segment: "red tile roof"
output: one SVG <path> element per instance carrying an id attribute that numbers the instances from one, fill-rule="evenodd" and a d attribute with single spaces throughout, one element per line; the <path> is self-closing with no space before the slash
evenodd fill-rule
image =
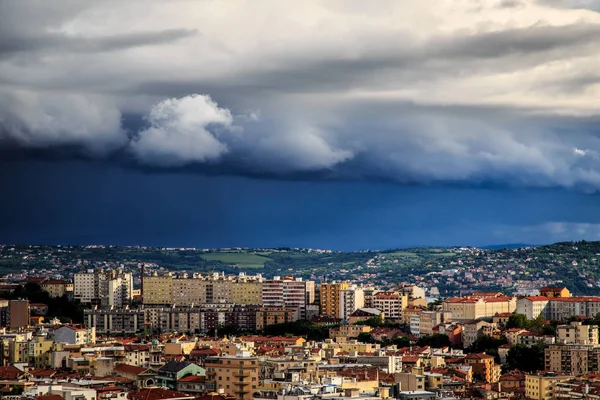
<path id="1" fill-rule="evenodd" d="M 26 374 L 21 370 L 13 366 L 2 366 L 4 367 L 0 367 L 0 379 L 5 380 L 16 380 Z"/>
<path id="2" fill-rule="evenodd" d="M 128 398 L 132 400 L 162 400 L 178 398 L 191 398 L 195 397 L 184 393 L 171 390 L 159 388 L 150 388 L 132 392 L 128 393 Z"/>
<path id="3" fill-rule="evenodd" d="M 132 365 L 126 364 L 118 364 L 114 367 L 114 371 L 128 374 L 132 374 L 137 375 L 147 370 L 147 368 L 140 367 Z"/>
<path id="4" fill-rule="evenodd" d="M 188 375 L 178 380 L 178 382 L 195 383 L 204 383 L 206 378 L 205 376 L 195 375 Z"/>

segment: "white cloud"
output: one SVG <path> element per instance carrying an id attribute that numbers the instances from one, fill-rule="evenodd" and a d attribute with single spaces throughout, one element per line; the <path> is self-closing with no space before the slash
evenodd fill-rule
<path id="1" fill-rule="evenodd" d="M 104 155 L 125 145 L 127 141 L 125 134 L 121 127 L 121 113 L 110 100 L 95 95 L 76 94 L 38 93 L 29 91 L 19 90 L 10 92 L 0 91 L 0 138 L 4 137 L 24 146 L 36 148 L 51 146 L 81 146 L 85 152 L 95 155 Z"/>
<path id="2" fill-rule="evenodd" d="M 131 149 L 140 161 L 147 164 L 169 166 L 177 166 L 200 162 L 209 162 L 217 160 L 228 151 L 227 146 L 219 140 L 218 135 L 210 131 L 211 128 L 229 128 L 233 119 L 229 110 L 221 108 L 207 95 L 191 95 L 180 99 L 172 98 L 161 102 L 152 108 L 148 117 L 149 127 L 139 132 L 138 137 L 131 142 Z"/>

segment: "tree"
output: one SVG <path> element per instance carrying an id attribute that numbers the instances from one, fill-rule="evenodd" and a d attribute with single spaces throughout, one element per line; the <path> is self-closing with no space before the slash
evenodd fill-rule
<path id="1" fill-rule="evenodd" d="M 443 334 L 435 334 L 431 335 L 426 335 L 420 338 L 416 345 L 421 346 L 429 346 L 435 348 L 439 348 L 444 347 L 452 345 L 451 344 L 450 340 L 447 335 Z"/>
<path id="2" fill-rule="evenodd" d="M 357 339 L 359 342 L 366 343 L 374 343 L 377 341 L 367 332 L 362 332 L 358 335 Z"/>
<path id="3" fill-rule="evenodd" d="M 507 364 L 509 370 L 515 370 L 515 369 L 527 372 L 533 372 L 543 370 L 544 366 L 544 351 L 545 347 L 543 343 L 541 342 L 533 346 L 527 346 L 519 344 L 510 349 L 507 355 Z"/>
<path id="4" fill-rule="evenodd" d="M 520 314 L 516 313 L 510 316 L 507 321 L 506 326 L 507 329 L 516 328 L 527 328 L 528 324 L 528 322 L 527 318 L 524 314 Z"/>

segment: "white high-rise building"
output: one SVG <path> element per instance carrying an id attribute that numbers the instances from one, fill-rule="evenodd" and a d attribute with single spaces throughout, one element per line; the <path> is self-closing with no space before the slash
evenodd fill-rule
<path id="1" fill-rule="evenodd" d="M 83 303 L 90 303 L 106 307 L 113 306 L 118 308 L 126 306 L 133 297 L 133 281 L 132 274 L 120 271 L 87 270 L 86 272 L 76 273 L 74 276 L 74 298 Z"/>
<path id="2" fill-rule="evenodd" d="M 298 307 L 300 318 L 306 318 L 306 307 L 310 290 L 310 284 L 307 291 L 307 282 L 299 278 L 286 277 L 286 278 L 275 277 L 271 280 L 267 280 L 263 281 L 262 290 L 262 301 L 264 306 L 271 306 L 280 307 L 284 306 L 291 307 Z"/>
<path id="3" fill-rule="evenodd" d="M 340 301 L 339 312 L 338 310 L 339 315 L 337 317 L 343 320 L 343 321 L 347 321 L 350 315 L 359 308 L 365 307 L 365 298 L 363 289 L 356 286 L 357 285 L 351 285 L 348 289 L 344 289 L 340 290 L 340 295 L 339 299 Z"/>

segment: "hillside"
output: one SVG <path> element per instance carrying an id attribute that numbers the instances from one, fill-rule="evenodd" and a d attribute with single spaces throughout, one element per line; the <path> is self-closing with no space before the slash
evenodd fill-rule
<path id="1" fill-rule="evenodd" d="M 183 249 L 105 246 L 0 246 L 0 273 L 38 272 L 67 276 L 78 270 L 94 267 L 120 267 L 137 272 L 139 263 L 147 263 L 147 269 L 210 273 L 214 272 L 237 273 L 260 273 L 267 277 L 291 275 L 317 280 L 346 279 L 388 287 L 400 282 L 413 282 L 427 288 L 437 287 L 443 295 L 453 295 L 473 289 L 497 289 L 526 293 L 542 286 L 554 284 L 568 286 L 575 294 L 598 294 L 600 285 L 600 242 L 569 242 L 535 247 L 492 249 L 464 248 L 422 248 L 356 252 L 336 252 L 321 250 L 282 248 L 276 249 Z"/>

